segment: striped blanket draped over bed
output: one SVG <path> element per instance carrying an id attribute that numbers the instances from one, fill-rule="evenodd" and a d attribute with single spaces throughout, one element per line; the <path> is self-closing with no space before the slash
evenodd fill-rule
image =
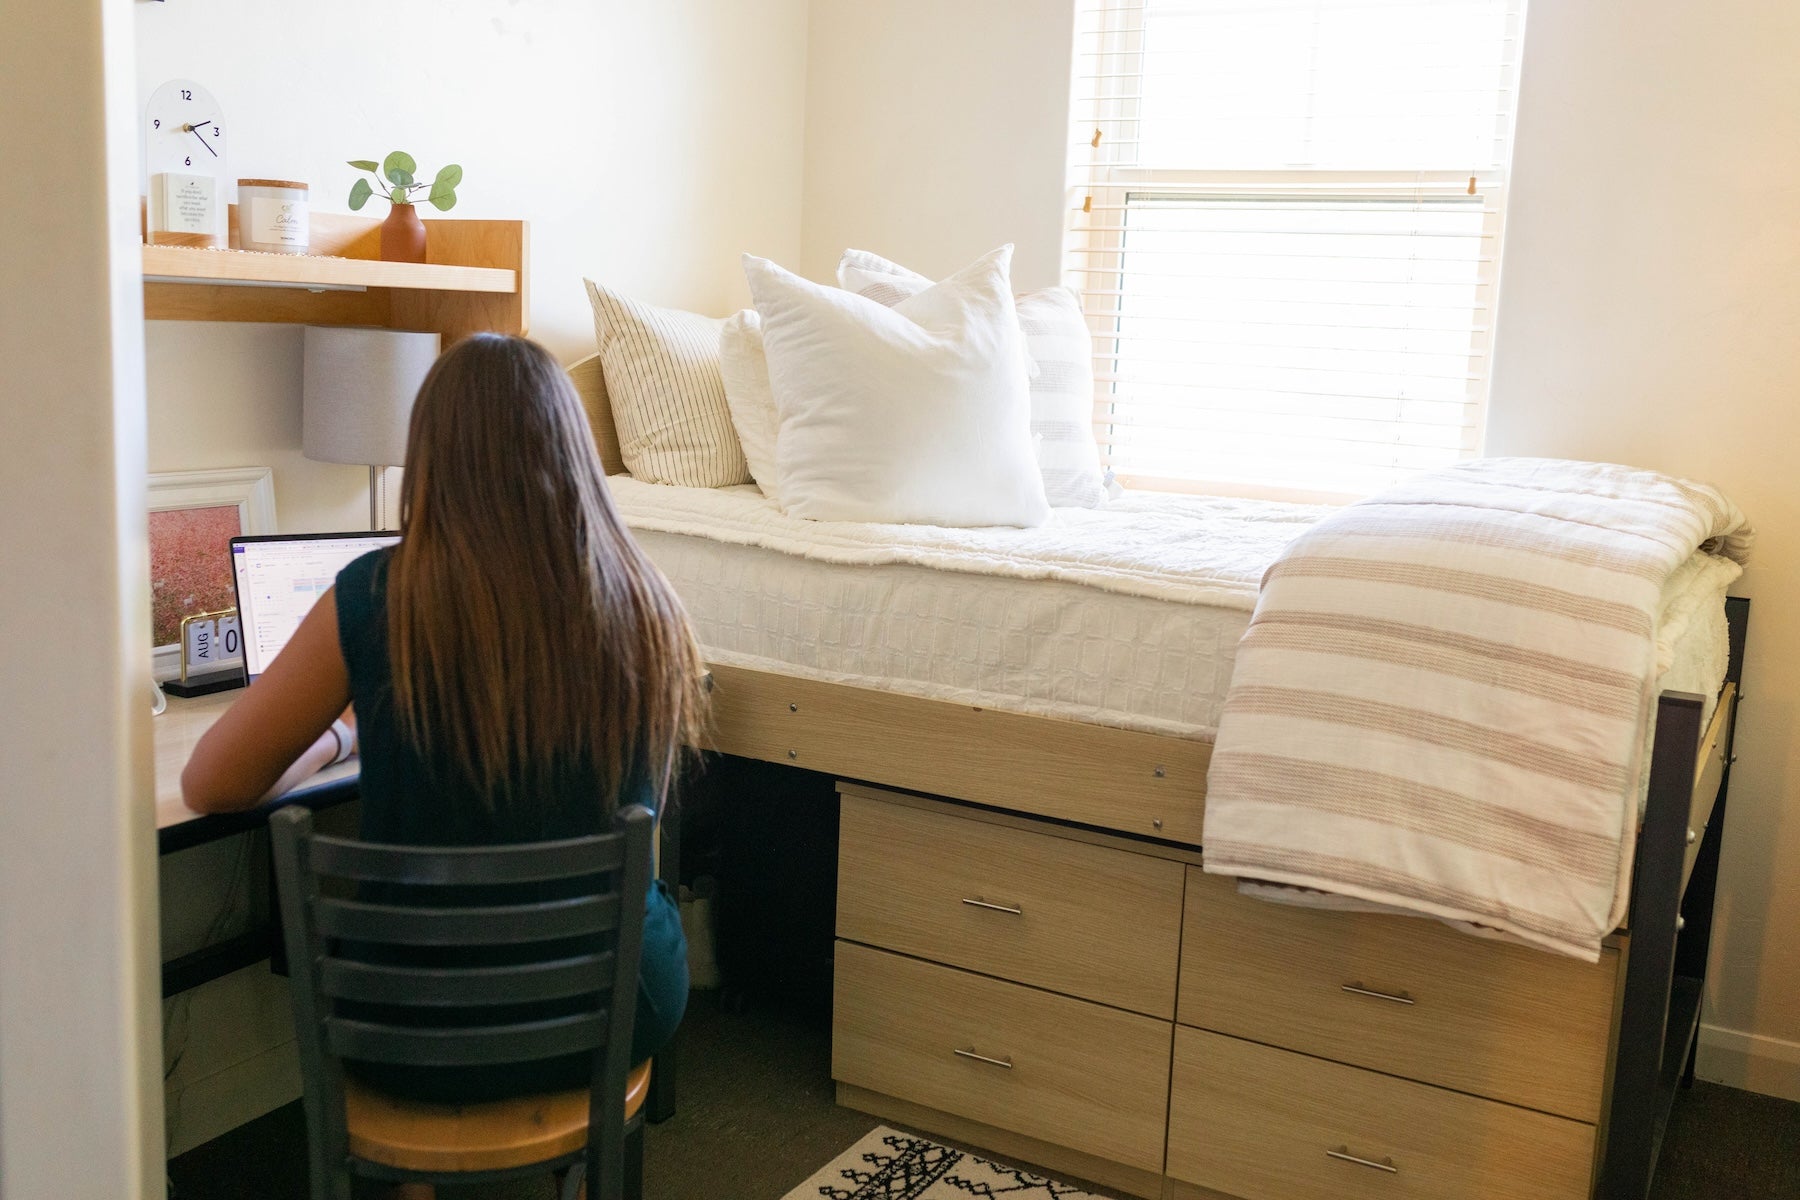
<path id="1" fill-rule="evenodd" d="M 1626 467 L 1555 460 L 1487 458 L 1421 477 L 1337 512 L 1297 539 L 1266 572 L 1254 617 L 1240 645 L 1209 771 L 1204 822 L 1205 870 L 1320 892 L 1502 931 L 1534 944 L 1591 960 L 1624 914 L 1655 688 L 1655 622 L 1662 585 L 1697 549 L 1745 561 L 1751 535 L 1740 511 L 1713 488 Z"/>

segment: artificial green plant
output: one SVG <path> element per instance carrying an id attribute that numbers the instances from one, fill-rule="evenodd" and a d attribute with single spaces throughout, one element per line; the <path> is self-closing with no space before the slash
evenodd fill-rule
<path id="1" fill-rule="evenodd" d="M 451 209 L 456 203 L 455 189 L 462 179 L 463 171 L 459 165 L 452 164 L 441 168 L 429 182 L 415 179 L 416 162 L 408 153 L 394 150 L 379 164 L 372 160 L 350 160 L 348 165 L 376 176 L 373 187 L 368 179 L 358 178 L 353 185 L 349 197 L 349 208 L 358 212 L 377 191 L 393 204 L 412 204 L 415 192 L 426 191 L 425 199 L 442 212 Z"/>

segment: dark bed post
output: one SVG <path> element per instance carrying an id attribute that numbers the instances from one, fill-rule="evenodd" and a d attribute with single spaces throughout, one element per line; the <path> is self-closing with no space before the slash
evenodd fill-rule
<path id="1" fill-rule="evenodd" d="M 1648 1191 L 1659 1133 L 1664 1047 L 1668 1030 L 1688 804 L 1701 735 L 1702 697 L 1666 692 L 1658 703 L 1648 796 L 1638 841 L 1635 877 L 1631 893 L 1625 989 L 1620 1018 L 1610 1118 L 1598 1200 L 1642 1200 Z"/>
<path id="2" fill-rule="evenodd" d="M 1684 895 L 1682 879 L 1701 730 L 1702 698 L 1665 692 L 1658 705 L 1648 794 L 1640 830 L 1629 917 L 1629 940 L 1613 1082 L 1600 1172 L 1595 1193 L 1598 1200 L 1644 1200 L 1652 1180 L 1662 1139 L 1679 1084 L 1691 1078 L 1711 927 L 1718 849 L 1733 752 L 1728 755 L 1695 865 Z M 1750 602 L 1732 597 L 1726 604 L 1731 645 L 1726 682 L 1740 685 Z M 1731 748 L 1737 710 L 1733 703 L 1723 735 Z"/>
<path id="3" fill-rule="evenodd" d="M 1725 753 L 1719 788 L 1683 898 L 1681 913 L 1685 925 L 1677 941 L 1675 975 L 1703 981 L 1707 975 L 1720 849 L 1731 776 L 1731 764 L 1736 760 L 1735 724 L 1742 696 L 1742 673 L 1750 600 L 1739 598 L 1726 599 L 1730 651 L 1725 681 L 1737 685 L 1739 689 L 1723 735 Z M 1685 1088 L 1693 1084 L 1698 1041 L 1696 1033 L 1685 1062 L 1680 1084 Z"/>

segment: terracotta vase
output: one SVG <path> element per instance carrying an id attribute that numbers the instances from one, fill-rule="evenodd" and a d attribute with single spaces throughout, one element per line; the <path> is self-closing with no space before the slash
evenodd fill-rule
<path id="1" fill-rule="evenodd" d="M 422 263 L 426 261 L 426 230 L 413 205 L 396 203 L 391 206 L 390 213 L 380 227 L 380 256 L 383 261 Z"/>

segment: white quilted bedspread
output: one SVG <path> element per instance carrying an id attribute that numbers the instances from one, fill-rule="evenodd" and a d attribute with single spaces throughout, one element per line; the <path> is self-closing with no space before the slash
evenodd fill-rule
<path id="1" fill-rule="evenodd" d="M 645 549 L 678 589 L 710 660 L 974 705 L 1185 737 L 1212 738 L 1262 572 L 1281 549 L 1331 509 L 1256 501 L 1129 493 L 1100 510 L 1056 510 L 1049 525 L 1031 530 L 814 523 L 784 518 L 755 488 L 689 489 L 610 478 L 614 498 Z M 1724 579 L 1698 554 L 1666 593 L 1658 646 L 1665 687 L 1712 695 L 1725 665 Z"/>
<path id="2" fill-rule="evenodd" d="M 622 516 L 633 529 L 698 536 L 838 564 L 908 564 L 939 570 L 1028 579 L 1050 579 L 1159 600 L 1248 611 L 1254 607 L 1262 573 L 1286 545 L 1332 509 L 1315 506 L 1211 497 L 1129 493 L 1099 509 L 1054 509 L 1050 520 L 1037 528 L 949 528 L 932 526 L 810 521 L 786 516 L 753 486 L 710 489 L 671 487 L 614 475 L 607 481 Z"/>

